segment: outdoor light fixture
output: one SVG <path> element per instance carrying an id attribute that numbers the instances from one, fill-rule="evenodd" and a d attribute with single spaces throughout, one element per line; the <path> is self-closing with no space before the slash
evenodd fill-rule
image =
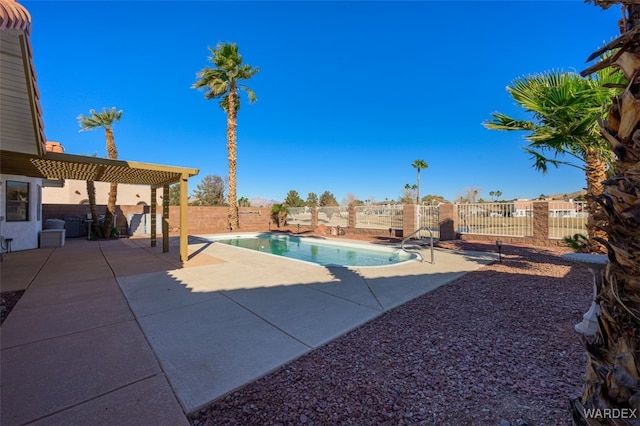
<path id="1" fill-rule="evenodd" d="M 270 230 L 271 225 L 271 221 L 269 221 L 268 224 L 268 229 Z"/>
<path id="2" fill-rule="evenodd" d="M 8 238 L 0 237 L 0 253 L 5 252 L 10 253 L 12 252 L 11 245 L 13 238 Z"/>
<path id="3" fill-rule="evenodd" d="M 502 242 L 501 240 L 496 240 L 496 244 L 499 254 L 499 263 L 502 263 L 502 258 L 501 254 Z"/>
<path id="4" fill-rule="evenodd" d="M 388 228 L 389 236 L 391 239 L 392 232 L 392 228 Z"/>
<path id="5" fill-rule="evenodd" d="M 297 232 L 300 233 L 300 225 L 298 222 L 297 227 Z"/>

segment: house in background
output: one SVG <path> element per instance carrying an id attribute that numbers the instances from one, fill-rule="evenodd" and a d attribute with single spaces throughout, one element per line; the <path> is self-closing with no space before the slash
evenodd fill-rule
<path id="1" fill-rule="evenodd" d="M 151 209 L 156 210 L 157 189 L 168 192 L 169 185 L 179 182 L 181 194 L 180 205 L 180 259 L 185 262 L 188 258 L 187 233 L 187 207 L 188 179 L 198 174 L 198 169 L 116 160 L 112 160 L 47 151 L 45 134 L 30 40 L 31 17 L 28 11 L 14 0 L 0 0 L 0 231 L 2 247 L 6 248 L 8 239 L 12 240 L 12 250 L 37 249 L 39 236 L 42 230 L 42 192 L 43 182 L 70 180 L 142 185 L 150 192 Z M 166 213 L 162 221 L 162 242 L 163 252 L 169 251 L 168 222 L 168 196 L 161 200 L 163 209 Z M 151 245 L 156 246 L 156 229 L 151 229 Z"/>
<path id="2" fill-rule="evenodd" d="M 582 201 L 577 202 L 571 199 L 567 201 L 561 200 L 553 200 L 549 202 L 549 217 L 564 218 L 584 218 L 588 217 L 588 213 L 586 211 L 586 202 Z"/>
<path id="3" fill-rule="evenodd" d="M 512 217 L 533 217 L 533 201 L 528 199 L 518 199 L 513 201 L 513 208 Z"/>

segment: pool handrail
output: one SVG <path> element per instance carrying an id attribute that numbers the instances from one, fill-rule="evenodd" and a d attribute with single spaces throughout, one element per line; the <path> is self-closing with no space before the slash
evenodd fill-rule
<path id="1" fill-rule="evenodd" d="M 423 257 L 418 251 L 414 250 L 409 250 L 404 247 L 406 241 L 416 234 L 423 230 L 428 230 L 430 235 L 430 244 L 431 264 L 434 264 L 434 254 L 433 237 L 433 233 L 429 226 L 424 226 L 419 228 L 410 234 L 402 240 L 401 245 L 401 250 L 406 251 L 404 252 L 419 254 L 421 263 L 423 261 Z"/>

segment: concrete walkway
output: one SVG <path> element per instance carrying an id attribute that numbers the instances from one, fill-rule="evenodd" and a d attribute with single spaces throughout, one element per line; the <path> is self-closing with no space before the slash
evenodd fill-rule
<path id="1" fill-rule="evenodd" d="M 190 259 L 183 267 L 178 260 L 178 246 L 164 255 L 159 247 L 149 248 L 149 239 L 125 239 L 100 242 L 69 239 L 64 247 L 10 253 L 1 264 L 1 291 L 28 289 L 1 329 L 1 425 L 27 424 L 139 424 L 188 425 L 185 415 L 377 316 L 386 311 L 496 259 L 492 254 L 436 251 L 435 264 L 412 262 L 390 267 L 368 268 L 324 267 L 194 239 L 189 243 Z"/>

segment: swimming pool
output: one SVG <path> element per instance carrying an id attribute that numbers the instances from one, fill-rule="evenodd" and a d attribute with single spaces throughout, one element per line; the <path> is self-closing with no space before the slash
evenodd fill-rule
<path id="1" fill-rule="evenodd" d="M 322 240 L 288 235 L 280 235 L 265 233 L 253 234 L 236 235 L 232 237 L 226 236 L 210 236 L 206 239 L 211 241 L 258 251 L 323 265 L 362 266 L 378 266 L 391 265 L 416 259 L 418 255 L 387 247 L 369 247 L 365 245 Z"/>

